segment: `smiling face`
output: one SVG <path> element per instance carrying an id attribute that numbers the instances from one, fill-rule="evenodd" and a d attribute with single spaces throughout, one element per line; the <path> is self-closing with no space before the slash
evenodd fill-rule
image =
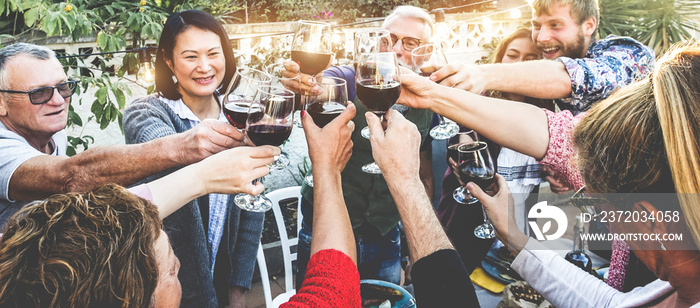
<path id="1" fill-rule="evenodd" d="M 544 57 L 548 59 L 555 59 L 559 57 L 582 58 L 585 54 L 591 41 L 591 36 L 595 29 L 595 18 L 590 18 L 582 23 L 584 24 L 578 24 L 570 13 L 569 5 L 564 5 L 560 3 L 555 3 L 551 9 L 551 14 L 543 14 L 533 17 L 532 22 L 533 27 L 532 38 L 543 52 Z"/>
<path id="2" fill-rule="evenodd" d="M 164 231 L 160 230 L 160 235 L 156 241 L 155 246 L 155 255 L 157 262 L 159 275 L 157 284 L 153 294 L 153 299 L 157 308 L 162 308 L 179 307 L 182 293 L 181 285 L 178 276 L 180 265 L 179 259 L 175 256 L 172 249 L 167 236 Z"/>
<path id="3" fill-rule="evenodd" d="M 54 89 L 53 97 L 46 103 L 39 105 L 31 104 L 28 94 L 12 93 L 0 93 L 0 121 L 10 130 L 24 137 L 34 148 L 45 146 L 49 142 L 52 135 L 66 127 L 70 97 L 65 99 Z M 29 56 L 20 54 L 12 58 L 5 66 L 10 88 L 2 90 L 29 91 L 40 87 L 55 86 L 68 80 L 58 59 L 42 60 Z"/>
<path id="4" fill-rule="evenodd" d="M 176 43 L 172 55 L 172 59 L 165 60 L 176 78 L 179 91 L 183 98 L 186 103 L 191 98 L 195 100 L 206 97 L 211 97 L 214 92 L 219 86 L 224 78 L 226 67 L 226 63 L 220 39 L 216 33 L 191 26 L 176 37 Z"/>
<path id="5" fill-rule="evenodd" d="M 517 38 L 510 42 L 507 47 L 501 63 L 513 63 L 525 61 L 535 60 L 541 58 L 541 52 L 537 48 L 534 42 L 528 37 L 524 37 L 522 38 Z"/>

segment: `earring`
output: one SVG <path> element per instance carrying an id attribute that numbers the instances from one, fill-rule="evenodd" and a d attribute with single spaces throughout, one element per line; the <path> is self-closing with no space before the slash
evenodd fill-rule
<path id="1" fill-rule="evenodd" d="M 664 245 L 663 242 L 659 242 L 662 250 L 665 251 L 667 251 L 667 249 Z"/>

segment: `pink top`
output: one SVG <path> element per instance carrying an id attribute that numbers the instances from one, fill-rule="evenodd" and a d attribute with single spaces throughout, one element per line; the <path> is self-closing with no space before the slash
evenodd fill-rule
<path id="1" fill-rule="evenodd" d="M 575 150 L 573 144 L 572 136 L 574 128 L 587 113 L 581 113 L 574 117 L 569 111 L 565 111 L 557 113 L 545 110 L 548 118 L 549 130 L 550 136 L 549 147 L 545 156 L 540 162 L 542 164 L 553 170 L 557 178 L 563 181 L 575 190 L 581 188 L 584 184 L 581 174 L 576 166 L 575 158 Z M 622 290 L 624 283 L 629 260 L 629 246 L 623 241 L 615 239 L 612 242 L 613 249 L 607 284 L 618 290 Z"/>
<path id="2" fill-rule="evenodd" d="M 582 113 L 574 116 L 568 111 L 555 113 L 545 109 L 548 118 L 550 141 L 546 156 L 539 162 L 553 171 L 556 177 L 564 182 L 575 190 L 581 188 L 584 184 L 581 174 L 575 164 L 575 151 L 572 139 L 573 129 L 587 113 Z"/>

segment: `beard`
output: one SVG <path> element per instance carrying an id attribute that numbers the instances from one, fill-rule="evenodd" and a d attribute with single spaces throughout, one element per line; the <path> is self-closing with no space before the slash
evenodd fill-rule
<path id="1" fill-rule="evenodd" d="M 575 42 L 570 44 L 564 44 L 562 51 L 562 55 L 566 57 L 573 58 L 580 58 L 584 56 L 588 46 L 584 46 L 585 44 L 585 38 L 582 27 L 579 32 Z"/>
<path id="2" fill-rule="evenodd" d="M 552 59 L 560 57 L 579 58 L 584 57 L 588 47 L 585 43 L 585 37 L 583 33 L 583 29 L 581 27 L 575 39 L 567 42 L 563 42 L 558 40 L 554 43 L 544 45 L 538 42 L 536 44 L 537 47 L 544 52 L 544 56 L 548 59 Z M 558 48 L 556 56 L 546 54 L 545 50 L 550 48 Z"/>

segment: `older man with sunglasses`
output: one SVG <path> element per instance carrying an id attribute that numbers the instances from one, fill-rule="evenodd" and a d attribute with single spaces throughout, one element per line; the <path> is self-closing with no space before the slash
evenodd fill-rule
<path id="1" fill-rule="evenodd" d="M 32 44 L 18 43 L 0 49 L 0 158 L 0 226 L 4 225 L 8 218 L 30 201 L 41 199 L 53 194 L 74 191 L 86 191 L 108 182 L 129 185 L 145 177 L 170 168 L 191 164 L 226 149 L 241 145 L 244 139 L 242 134 L 228 124 L 214 121 L 205 121 L 193 129 L 183 133 L 137 145 L 102 146 L 87 150 L 72 157 L 65 157 L 67 138 L 64 129 L 67 123 L 68 109 L 71 97 L 77 85 L 75 81 L 68 80 L 62 66 L 50 49 Z"/>

